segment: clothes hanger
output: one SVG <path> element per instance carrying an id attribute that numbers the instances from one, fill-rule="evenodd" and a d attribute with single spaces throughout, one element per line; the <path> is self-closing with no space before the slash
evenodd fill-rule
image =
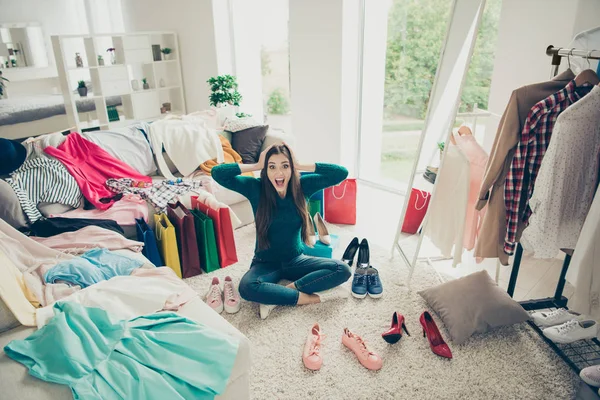
<path id="1" fill-rule="evenodd" d="M 470 128 L 467 126 L 462 125 L 458 130 L 458 134 L 461 136 L 472 136 L 472 132 Z"/>
<path id="2" fill-rule="evenodd" d="M 577 75 L 575 79 L 575 83 L 577 87 L 580 87 L 587 83 L 593 85 L 597 85 L 600 83 L 600 79 L 596 73 L 596 72 L 591 69 L 591 65 L 589 59 L 590 54 L 591 56 L 591 50 L 586 57 L 588 64 L 588 69 L 584 70 Z M 569 52 L 572 53 L 573 49 Z"/>

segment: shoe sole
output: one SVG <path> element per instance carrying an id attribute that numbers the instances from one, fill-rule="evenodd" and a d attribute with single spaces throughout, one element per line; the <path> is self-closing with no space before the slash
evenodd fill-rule
<path id="1" fill-rule="evenodd" d="M 600 387 L 600 383 L 586 379 L 588 378 L 580 374 L 580 378 L 587 384 L 593 387 Z"/>
<path id="2" fill-rule="evenodd" d="M 209 305 L 209 307 L 219 314 L 221 314 L 223 312 L 224 308 L 223 304 L 221 303 L 220 307 L 214 308 Z"/>
<path id="3" fill-rule="evenodd" d="M 399 334 L 393 334 L 389 335 L 382 335 L 382 337 L 386 342 L 390 344 L 394 344 L 398 342 L 400 340 L 402 336 Z"/>
<path id="4" fill-rule="evenodd" d="M 383 292 L 379 294 L 374 294 L 368 293 L 369 297 L 377 299 L 382 297 L 383 296 Z"/>
<path id="5" fill-rule="evenodd" d="M 367 293 L 363 294 L 364 295 L 353 293 L 355 292 L 352 292 L 352 296 L 358 299 L 364 299 L 367 295 Z"/>
<path id="6" fill-rule="evenodd" d="M 238 313 L 241 307 L 241 303 L 239 302 L 238 301 L 237 306 L 233 307 L 232 307 L 225 305 L 224 308 L 225 312 L 230 313 L 228 314 L 233 314 Z"/>

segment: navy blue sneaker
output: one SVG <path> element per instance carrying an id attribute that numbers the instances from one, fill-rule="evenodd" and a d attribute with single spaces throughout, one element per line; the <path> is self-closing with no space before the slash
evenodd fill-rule
<path id="1" fill-rule="evenodd" d="M 352 293 L 353 297 L 357 298 L 362 299 L 366 297 L 368 291 L 367 274 L 367 268 L 363 268 L 357 267 L 354 274 L 352 284 Z"/>
<path id="2" fill-rule="evenodd" d="M 370 267 L 366 269 L 367 281 L 367 289 L 368 293 L 371 298 L 378 298 L 382 297 L 383 293 L 383 288 L 377 269 L 373 268 L 374 267 Z"/>

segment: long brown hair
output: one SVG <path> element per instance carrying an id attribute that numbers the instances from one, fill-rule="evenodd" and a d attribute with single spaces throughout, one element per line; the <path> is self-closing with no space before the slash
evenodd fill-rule
<path id="1" fill-rule="evenodd" d="M 261 250 L 268 249 L 270 245 L 268 238 L 268 233 L 273 217 L 273 213 L 277 206 L 277 198 L 279 195 L 270 181 L 267 174 L 268 163 L 272 155 L 277 154 L 282 154 L 288 158 L 291 168 L 291 176 L 288 185 L 288 191 L 290 191 L 298 213 L 302 219 L 301 235 L 302 241 L 308 244 L 308 232 L 309 216 L 307 208 L 307 203 L 301 188 L 300 181 L 300 176 L 295 166 L 289 150 L 286 145 L 275 145 L 267 152 L 261 174 L 261 191 L 259 203 L 256 215 L 256 226 L 258 242 L 258 248 Z"/>

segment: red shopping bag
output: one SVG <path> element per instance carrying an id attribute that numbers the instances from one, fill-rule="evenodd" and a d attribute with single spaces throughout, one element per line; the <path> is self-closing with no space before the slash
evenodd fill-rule
<path id="1" fill-rule="evenodd" d="M 327 222 L 338 224 L 356 225 L 356 205 L 357 187 L 356 180 L 352 178 L 345 180 L 338 185 L 325 189 L 324 194 L 324 217 Z"/>
<path id="2" fill-rule="evenodd" d="M 431 193 L 413 188 L 412 188 L 405 215 L 401 231 L 406 233 L 413 234 L 417 233 L 426 214 L 431 197 Z"/>
<path id="3" fill-rule="evenodd" d="M 233 228 L 229 208 L 225 208 L 213 209 L 198 200 L 198 196 L 192 196 L 191 199 L 192 208 L 199 210 L 213 220 L 217 246 L 220 266 L 222 268 L 226 267 L 237 262 L 238 260 L 233 231 Z"/>
<path id="4" fill-rule="evenodd" d="M 182 278 L 189 278 L 201 274 L 200 259 L 196 236 L 196 232 L 194 222 L 194 217 L 184 205 L 178 201 L 174 204 L 168 204 L 167 215 L 169 219 L 175 228 L 177 240 L 179 255 L 181 262 Z"/>

